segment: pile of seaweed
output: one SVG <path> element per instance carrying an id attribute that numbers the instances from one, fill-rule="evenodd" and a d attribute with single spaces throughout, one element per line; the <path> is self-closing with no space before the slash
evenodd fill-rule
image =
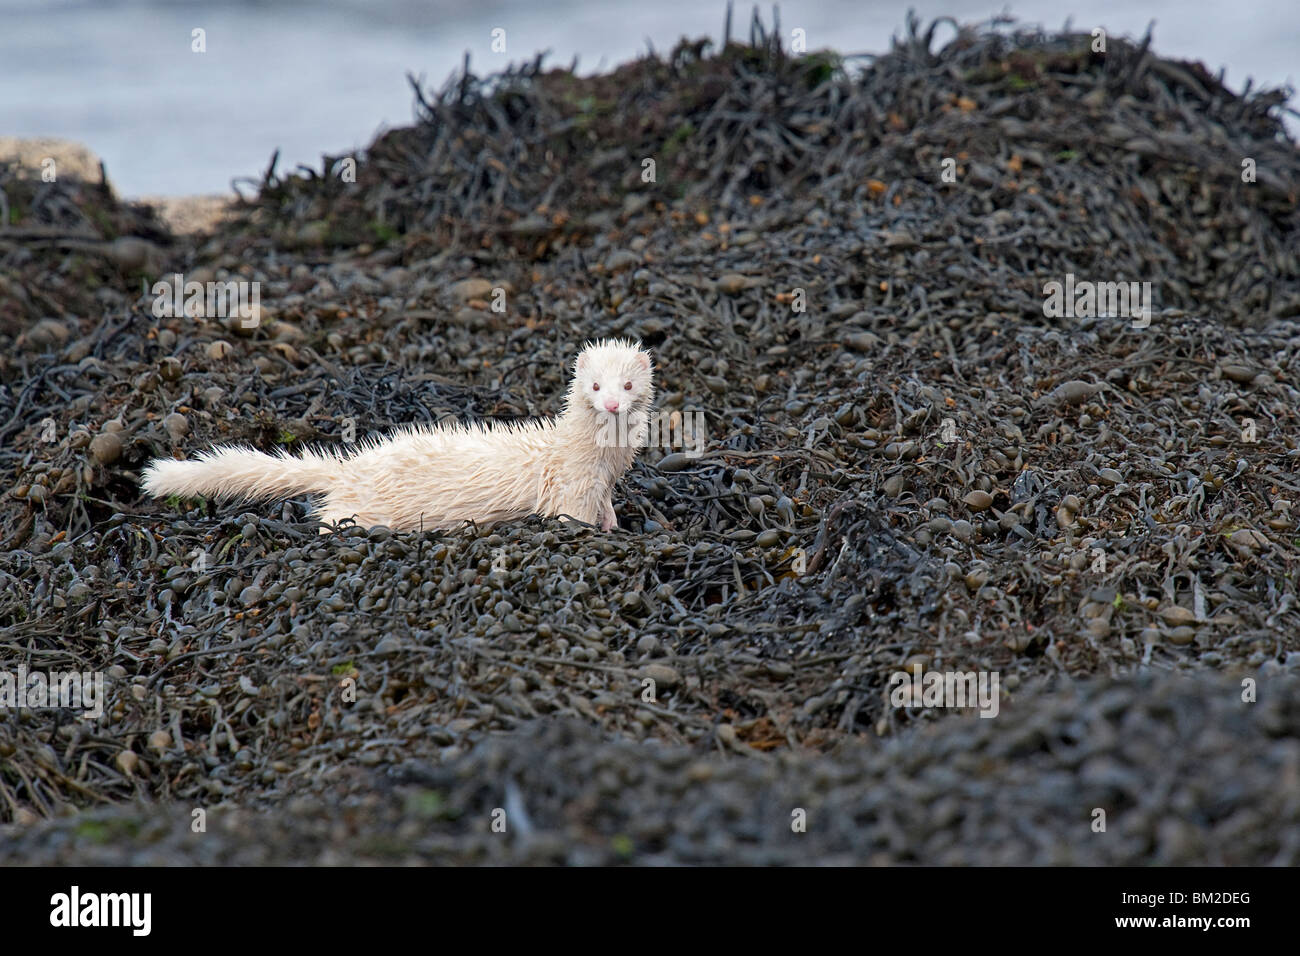
<path id="1" fill-rule="evenodd" d="M 419 123 L 383 135 L 359 158 L 354 183 L 342 174 L 339 157 L 325 157 L 322 171 L 281 177 L 268 168 L 258 199 L 266 217 L 290 230 L 306 222 L 333 242 L 366 242 L 393 232 L 426 236 L 440 248 L 484 249 L 513 243 L 522 255 L 543 259 L 601 233 L 611 240 L 646 230 L 632 215 L 647 205 L 673 204 L 740 229 L 747 221 L 765 231 L 777 225 L 761 200 L 791 203 L 808 196 L 827 215 L 866 222 L 871 232 L 896 226 L 893 243 L 958 240 L 988 247 L 976 275 L 994 284 L 998 265 L 1031 247 L 1039 270 L 1143 277 L 1156 284 L 1163 305 L 1182 308 L 1212 304 L 1241 323 L 1300 313 L 1295 252 L 1288 241 L 1296 224 L 1296 156 L 1278 118 L 1288 91 L 1267 90 L 1236 96 L 1199 64 L 1161 60 L 1142 42 L 1111 38 L 1100 53 L 1094 35 L 965 30 L 939 52 L 930 51 L 936 24 L 922 32 L 913 19 L 907 39 L 860 71 L 834 52 L 789 56 L 755 18 L 750 45 L 730 44 L 711 57 L 707 41 L 681 43 L 668 57 L 644 59 L 589 80 L 565 70 L 542 71 L 542 58 L 482 80 L 466 69 L 429 98 L 416 85 Z M 1032 285 L 1008 292 L 1007 306 L 1041 312 L 1041 291 Z M 1057 222 L 1052 241 L 1027 224 Z M 938 252 L 931 267 L 941 279 L 949 258 Z M 944 180 L 945 161 L 956 168 L 955 182 Z"/>
<path id="2" fill-rule="evenodd" d="M 552 790 L 540 768 L 598 749 L 595 764 L 622 767 L 630 740 L 666 746 L 652 794 L 688 783 L 692 803 L 727 847 L 768 838 L 726 802 L 758 771 L 723 766 L 789 756 L 780 773 L 868 783 L 918 767 L 874 756 L 886 736 L 937 771 L 974 718 L 890 704 L 888 680 L 902 668 L 998 672 L 1004 709 L 1021 728 L 1063 718 L 1052 681 L 1095 676 L 1103 689 L 1147 674 L 1161 700 L 1205 696 L 1172 671 L 1219 671 L 1279 694 L 1300 662 L 1297 562 L 1300 157 L 1281 123 L 1283 92 L 1231 92 L 1199 65 L 1161 59 L 1142 41 L 994 27 L 964 28 L 941 50 L 914 20 L 891 52 L 865 63 L 830 53 L 789 55 L 755 19 L 748 44 L 689 43 L 591 79 L 532 62 L 484 80 L 465 70 L 438 92 L 418 91 L 416 123 L 315 171 L 278 175 L 274 160 L 237 219 L 197 239 L 103 226 L 82 244 L 0 237 L 0 282 L 28 293 L 5 301 L 0 338 L 0 668 L 105 674 L 104 716 L 28 708 L 0 714 L 0 819 L 22 825 L 109 803 L 87 826 L 125 854 L 126 800 L 275 811 L 307 799 L 321 821 L 382 769 L 438 768 L 414 813 L 452 821 L 487 806 L 538 806 L 525 781 L 539 780 L 551 818 L 620 794 L 618 772 L 575 775 L 573 792 Z M 263 507 L 142 498 L 136 479 L 147 460 L 238 440 L 267 449 L 350 443 L 405 422 L 535 415 L 558 411 L 569 361 L 587 338 L 632 335 L 654 349 L 662 413 L 704 422 L 701 447 L 650 447 L 616 492 L 614 533 L 536 518 L 500 528 L 412 534 L 344 526 L 319 535 L 303 500 Z M 1223 822 L 1257 810 L 1210 806 L 1190 760 L 1177 767 L 1186 807 L 1174 826 L 1140 801 L 1114 799 L 1130 843 L 1104 860 L 1185 859 L 1155 848 L 1165 834 L 1220 848 Z M 1289 765 L 1274 818 L 1295 813 L 1294 721 L 1242 703 L 1240 745 L 1213 751 L 1223 779 L 1259 780 Z M 153 284 L 176 271 L 189 280 L 259 282 L 262 317 L 159 315 Z M 1045 284 L 1149 282 L 1152 309 L 1143 315 L 1047 314 Z M 1098 788 L 1067 785 L 1093 763 L 1017 764 L 1022 799 L 1088 818 Z M 597 829 L 627 859 L 714 859 L 666 836 L 627 836 L 620 822 Z M 842 821 L 844 832 L 806 852 L 863 858 L 902 838 Z M 444 827 L 420 858 L 497 859 Z M 1129 703 L 1127 734 L 1164 739 L 1167 710 Z M 888 857 L 935 862 L 961 807 L 911 851 Z M 1297 847 L 1263 840 L 1242 862 L 1294 861 Z M 379 812 L 350 852 L 393 837 L 391 817 Z M 47 825 L 22 843 L 33 860 L 68 831 Z M 51 227 L 49 206 L 29 205 L 18 227 Z M 973 842 L 969 862 L 1000 860 L 992 843 Z M 582 732 L 539 730 L 566 717 Z"/>

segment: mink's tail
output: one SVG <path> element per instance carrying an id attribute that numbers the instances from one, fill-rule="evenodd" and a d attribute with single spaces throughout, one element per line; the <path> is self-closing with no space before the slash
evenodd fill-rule
<path id="1" fill-rule="evenodd" d="M 286 454 L 270 455 L 246 447 L 232 446 L 203 453 L 196 460 L 182 461 L 156 458 L 146 469 L 141 482 L 146 492 L 156 498 L 164 496 L 261 499 L 282 498 L 297 494 L 328 491 L 342 475 L 343 459 L 334 456 L 310 451 L 299 457 L 291 457 Z"/>

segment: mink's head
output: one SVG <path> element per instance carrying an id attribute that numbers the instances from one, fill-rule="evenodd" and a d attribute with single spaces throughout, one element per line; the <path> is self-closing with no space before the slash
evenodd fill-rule
<path id="1" fill-rule="evenodd" d="M 603 340 L 586 345 L 576 358 L 570 392 L 570 407 L 602 416 L 619 415 L 648 407 L 654 399 L 653 368 L 650 353 L 633 342 L 621 340 Z"/>

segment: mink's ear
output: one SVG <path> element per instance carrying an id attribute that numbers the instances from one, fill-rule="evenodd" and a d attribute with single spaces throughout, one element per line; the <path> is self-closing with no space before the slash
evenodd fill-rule
<path id="1" fill-rule="evenodd" d="M 575 364 L 575 371 L 582 371 L 586 369 L 589 361 L 589 355 L 585 350 L 579 354 Z"/>
<path id="2" fill-rule="evenodd" d="M 638 363 L 644 371 L 649 371 L 651 367 L 651 360 L 649 354 L 643 351 L 638 351 L 637 356 Z"/>

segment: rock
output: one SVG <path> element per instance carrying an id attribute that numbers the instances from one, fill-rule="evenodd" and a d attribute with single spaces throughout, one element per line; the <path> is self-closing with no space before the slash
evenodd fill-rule
<path id="1" fill-rule="evenodd" d="M 43 171 L 50 168 L 46 161 L 53 160 L 52 172 L 59 178 L 70 177 L 94 184 L 100 182 L 100 158 L 84 145 L 74 141 L 50 137 L 25 138 L 5 136 L 0 138 L 0 162 L 16 163 L 18 174 L 39 179 Z"/>

